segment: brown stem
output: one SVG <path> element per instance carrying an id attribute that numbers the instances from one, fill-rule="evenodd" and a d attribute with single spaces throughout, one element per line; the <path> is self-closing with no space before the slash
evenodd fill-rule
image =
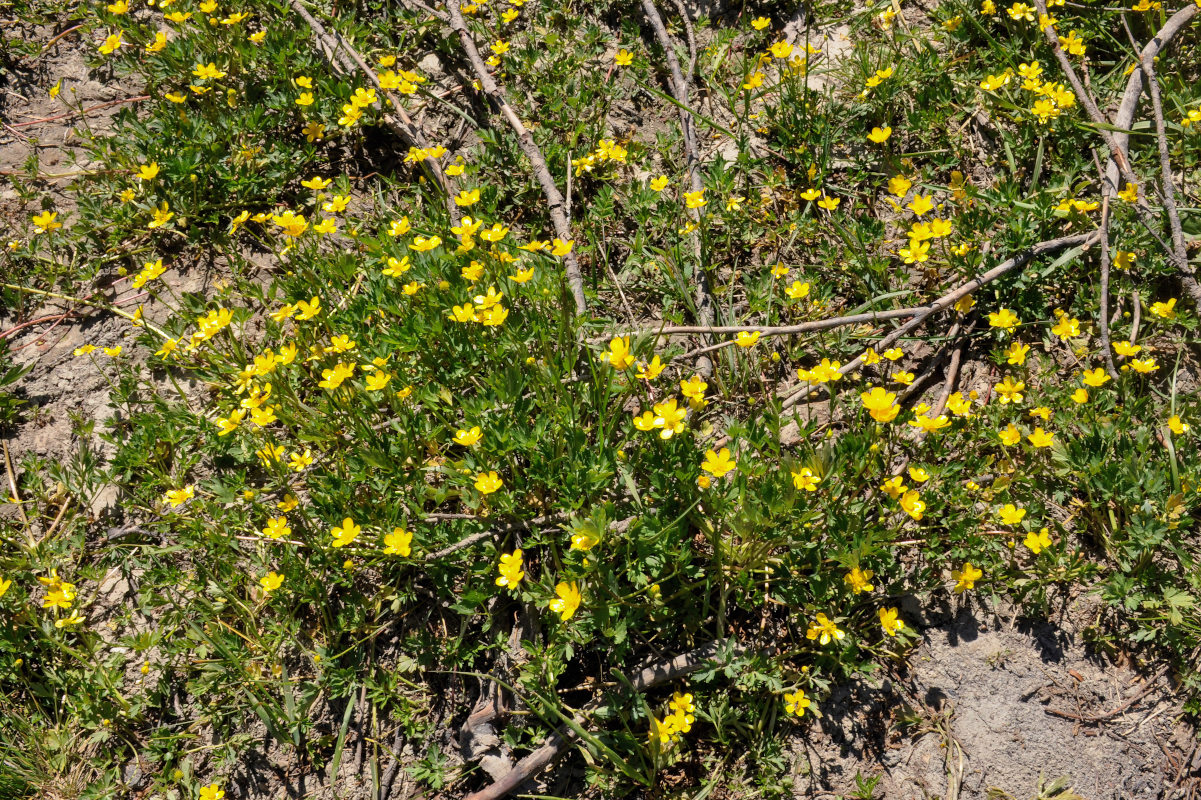
<path id="1" fill-rule="evenodd" d="M 489 73 L 462 16 L 458 0 L 448 0 L 447 7 L 451 26 L 457 34 L 478 81 L 485 92 L 497 106 L 518 138 L 520 146 L 530 163 L 547 201 L 549 215 L 557 237 L 566 243 L 572 239 L 563 196 L 555 183 L 545 159 L 532 135 L 508 102 L 503 91 Z M 578 313 L 583 315 L 587 308 L 582 274 L 573 250 L 564 257 L 566 278 Z"/>

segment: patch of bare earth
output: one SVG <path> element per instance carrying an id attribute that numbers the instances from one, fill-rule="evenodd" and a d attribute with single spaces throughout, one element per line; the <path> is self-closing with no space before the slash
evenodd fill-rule
<path id="1" fill-rule="evenodd" d="M 1195 728 L 1186 721 L 1167 671 L 1141 670 L 1097 656 L 1083 642 L 1073 622 L 1089 615 L 1082 601 L 1066 611 L 1064 622 L 1026 621 L 967 606 L 930 622 L 906 664 L 891 674 L 857 680 L 837 688 L 822 706 L 823 719 L 795 746 L 797 795 L 855 795 L 860 780 L 877 779 L 875 797 L 920 800 L 935 798 L 1035 799 L 1057 780 L 1086 800 L 1192 797 L 1201 786 L 1201 756 L 1197 752 Z M 924 618 L 914 602 L 911 615 L 910 619 Z"/>

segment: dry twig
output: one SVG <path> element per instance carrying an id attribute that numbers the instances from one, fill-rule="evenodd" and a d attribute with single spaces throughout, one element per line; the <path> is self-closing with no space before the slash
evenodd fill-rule
<path id="1" fill-rule="evenodd" d="M 459 6 L 459 0 L 448 0 L 447 7 L 451 26 L 457 34 L 477 79 L 484 91 L 497 106 L 518 138 L 521 149 L 530 162 L 537 180 L 547 201 L 549 215 L 557 237 L 566 243 L 572 239 L 565 201 L 556 184 L 543 155 L 532 135 L 508 102 L 503 91 L 491 76 L 466 25 Z M 578 313 L 583 314 L 587 307 L 584 291 L 583 278 L 573 250 L 564 257 L 566 278 Z"/>
<path id="2" fill-rule="evenodd" d="M 642 0 L 642 6 L 658 41 L 664 52 L 670 73 L 671 91 L 677 102 L 691 191 L 696 192 L 703 191 L 704 187 L 700 172 L 700 162 L 693 116 L 689 110 L 689 89 L 665 26 L 653 0 Z M 692 240 L 695 259 L 695 303 L 697 320 L 703 328 L 712 328 L 716 320 L 716 306 L 709 284 L 708 274 L 705 267 L 699 234 L 694 234 Z M 712 375 L 712 361 L 702 354 L 697 363 L 697 371 L 704 376 Z M 699 224 L 700 209 L 691 209 L 693 224 Z M 702 347 L 701 354 L 707 350 Z"/>
<path id="3" fill-rule="evenodd" d="M 395 116 L 385 114 L 384 119 L 388 125 L 408 147 L 427 149 L 431 146 L 420 128 L 411 119 L 394 93 L 383 89 L 376 74 L 345 38 L 335 31 L 331 33 L 305 9 L 301 0 L 291 0 L 291 6 L 310 28 L 330 64 L 346 73 L 360 72 L 377 91 L 384 95 L 395 111 Z M 459 210 L 453 199 L 456 190 L 453 181 L 443 172 L 437 159 L 426 157 L 421 162 L 430 177 L 442 190 L 451 223 L 457 227 L 461 221 Z"/>

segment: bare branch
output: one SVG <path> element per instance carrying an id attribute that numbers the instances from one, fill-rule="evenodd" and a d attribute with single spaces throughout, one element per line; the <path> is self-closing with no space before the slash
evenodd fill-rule
<path id="1" fill-rule="evenodd" d="M 518 138 L 521 149 L 530 162 L 537 180 L 547 201 L 549 215 L 557 237 L 566 242 L 572 239 L 565 201 L 550 172 L 547 162 L 532 135 L 508 102 L 503 91 L 491 76 L 466 25 L 460 9 L 459 0 L 448 0 L 447 7 L 451 26 L 457 34 L 478 81 L 485 92 L 497 106 Z M 578 313 L 583 314 L 587 309 L 583 279 L 573 250 L 564 257 L 566 278 Z"/>

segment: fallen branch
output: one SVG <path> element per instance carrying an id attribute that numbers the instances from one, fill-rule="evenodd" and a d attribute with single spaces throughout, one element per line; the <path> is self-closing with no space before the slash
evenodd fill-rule
<path id="1" fill-rule="evenodd" d="M 124 104 L 140 102 L 149 99 L 151 95 L 142 95 L 98 104 L 85 109 L 65 113 L 49 117 L 22 122 L 9 124 L 9 128 L 19 128 L 48 123 L 78 116 L 85 116 L 95 111 Z"/>
<path id="2" fill-rule="evenodd" d="M 1172 248 L 1178 263 L 1184 267 L 1181 273 L 1182 284 L 1194 301 L 1195 306 L 1201 309 L 1201 288 L 1193 274 L 1188 268 L 1188 258 L 1183 231 L 1175 199 L 1175 189 L 1168 144 L 1165 131 L 1165 123 L 1159 87 L 1153 66 L 1153 60 L 1144 57 L 1142 67 L 1146 75 L 1155 123 L 1161 170 L 1161 192 L 1164 209 L 1168 217 L 1171 235 Z"/>
<path id="3" fill-rule="evenodd" d="M 547 738 L 541 746 L 519 761 L 512 770 L 486 788 L 467 796 L 466 800 L 498 800 L 514 791 L 562 754 L 580 736 L 577 732 L 587 721 L 586 717 L 581 713 L 574 716 L 572 725 L 563 725 Z M 741 646 L 729 639 L 720 639 L 668 660 L 645 667 L 630 681 L 636 691 L 641 693 L 657 685 L 689 674 L 729 652 L 736 653 L 741 652 Z"/>
<path id="4" fill-rule="evenodd" d="M 913 318 L 899 327 L 875 345 L 876 350 L 887 349 L 904 336 L 920 326 L 932 315 L 950 308 L 963 297 L 1010 272 L 1023 267 L 1038 256 L 1075 246 L 1088 246 L 1095 242 L 1100 234 L 1094 231 L 1040 242 L 942 296 L 929 305 L 919 309 Z M 782 409 L 790 408 L 802 402 L 814 387 L 809 383 L 805 383 L 783 400 Z M 839 374 L 846 375 L 858 368 L 863 361 L 860 355 L 839 369 Z"/>
<path id="5" fill-rule="evenodd" d="M 658 41 L 664 52 L 670 73 L 670 87 L 677 104 L 690 184 L 692 193 L 703 191 L 704 187 L 700 171 L 699 153 L 696 142 L 695 123 L 690 109 L 688 83 L 682 72 L 672 43 L 653 0 L 642 0 L 642 6 Z M 716 320 L 716 308 L 705 267 L 699 233 L 695 232 L 692 237 L 693 251 L 696 262 L 695 274 L 696 280 L 694 303 L 699 327 L 712 328 Z M 706 377 L 712 373 L 713 365 L 707 355 L 701 355 L 697 362 L 697 371 Z M 700 209 L 690 209 L 694 225 L 700 223 Z M 706 345 L 711 343 L 706 339 Z"/>
<path id="6" fill-rule="evenodd" d="M 509 104 L 504 93 L 489 73 L 462 16 L 458 0 L 448 0 L 447 7 L 451 26 L 457 34 L 478 81 L 486 94 L 493 100 L 518 138 L 522 150 L 530 162 L 548 204 L 548 212 L 557 237 L 566 243 L 572 240 L 564 199 L 553 179 L 546 161 L 532 135 Z M 566 278 L 578 313 L 583 314 L 587 309 L 582 275 L 573 250 L 564 256 Z"/>
<path id="7" fill-rule="evenodd" d="M 1166 664 L 1152 676 L 1143 689 L 1114 709 L 1097 715 L 1085 715 L 1067 712 L 1052 708 L 1044 708 L 1044 712 L 1049 715 L 1080 722 L 1095 723 L 1109 720 L 1122 714 L 1140 700 L 1149 694 L 1155 687 L 1157 683 L 1167 672 L 1169 668 Z"/>
<path id="8" fill-rule="evenodd" d="M 361 72 L 371 85 L 388 100 L 396 113 L 395 117 L 385 114 L 384 121 L 398 136 L 406 146 L 411 148 L 428 149 L 430 145 L 420 128 L 414 124 L 396 95 L 382 87 L 376 74 L 346 39 L 337 32 L 331 33 L 307 11 L 300 0 L 290 0 L 291 6 L 306 23 L 317 40 L 327 60 L 336 69 L 340 66 L 344 73 Z M 421 163 L 431 179 L 442 189 L 451 223 L 457 227 L 462 221 L 457 205 L 453 201 L 456 192 L 453 181 L 442 171 L 440 162 L 435 158 L 426 156 Z"/>
<path id="9" fill-rule="evenodd" d="M 571 516 L 566 513 L 559 513 L 510 523 L 501 526 L 472 534 L 459 541 L 440 550 L 425 556 L 425 561 L 434 561 L 487 539 L 503 535 L 516 530 L 525 530 L 544 525 L 554 525 L 567 519 Z"/>
<path id="10" fill-rule="evenodd" d="M 720 326 L 667 326 L 659 328 L 648 328 L 634 329 L 613 334 L 613 336 L 636 336 L 653 334 L 658 338 L 672 336 L 703 334 L 736 334 L 740 332 L 758 332 L 764 337 L 787 335 L 822 331 L 849 325 L 869 324 L 884 320 L 910 316 L 921 311 L 922 307 L 905 308 L 863 313 L 783 326 L 742 325 Z M 589 341 L 608 341 L 611 337 L 607 335 L 603 337 L 593 337 Z"/>
<path id="11" fill-rule="evenodd" d="M 1111 197 L 1105 193 L 1102 200 L 1102 213 L 1100 229 L 1101 265 L 1099 292 L 1099 315 L 1100 341 L 1105 360 L 1106 371 L 1115 382 L 1119 377 L 1114 363 L 1110 340 L 1109 301 L 1109 286 L 1111 266 L 1109 243 L 1111 215 L 1110 211 Z"/>

